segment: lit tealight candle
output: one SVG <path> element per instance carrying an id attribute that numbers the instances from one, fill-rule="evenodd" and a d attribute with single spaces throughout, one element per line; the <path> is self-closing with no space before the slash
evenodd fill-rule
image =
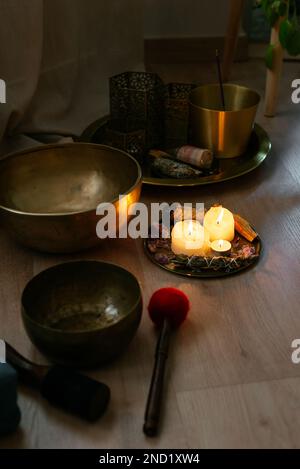
<path id="1" fill-rule="evenodd" d="M 231 253 L 231 244 L 229 241 L 225 240 L 216 240 L 211 243 L 211 248 L 213 252 L 213 255 L 218 256 L 225 256 Z"/>
<path id="2" fill-rule="evenodd" d="M 204 220 L 204 227 L 209 231 L 210 239 L 211 241 L 220 240 L 233 241 L 235 234 L 235 227 L 233 214 L 227 209 L 220 206 L 211 207 L 205 215 Z"/>
<path id="3" fill-rule="evenodd" d="M 208 232 L 198 221 L 194 220 L 185 220 L 176 223 L 172 231 L 171 236 L 171 248 L 174 254 L 184 254 L 188 256 L 206 256 L 210 251 L 210 241 Z"/>

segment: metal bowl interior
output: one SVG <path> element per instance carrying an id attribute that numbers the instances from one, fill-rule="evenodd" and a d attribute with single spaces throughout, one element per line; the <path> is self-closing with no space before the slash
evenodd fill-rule
<path id="1" fill-rule="evenodd" d="M 138 185 L 141 178 L 141 171 L 137 162 L 129 155 L 124 152 L 106 146 L 81 143 L 72 143 L 68 144 L 46 145 L 10 155 L 0 162 L 0 206 L 5 210 L 25 214 L 63 215 L 80 213 L 95 209 L 100 202 L 113 202 L 118 199 L 120 194 L 128 194 Z"/>
<path id="2" fill-rule="evenodd" d="M 116 265 L 108 263 L 95 261 L 74 261 L 52 267 L 35 276 L 25 287 L 22 297 L 22 314 L 25 327 L 33 343 L 46 355 L 56 362 L 69 365 L 80 366 L 92 366 L 96 364 L 106 362 L 118 355 L 129 343 L 136 331 L 140 321 L 142 308 L 141 290 L 138 281 L 130 272 Z"/>
<path id="3" fill-rule="evenodd" d="M 258 105 L 260 98 L 259 94 L 254 90 L 243 86 L 232 84 L 223 84 L 224 91 L 224 95 L 226 108 L 226 112 L 232 112 L 239 111 L 253 107 Z M 191 105 L 200 108 L 208 110 L 223 111 L 220 92 L 220 88 L 218 84 L 213 84 L 209 85 L 203 85 L 198 87 L 191 91 L 189 100 Z"/>

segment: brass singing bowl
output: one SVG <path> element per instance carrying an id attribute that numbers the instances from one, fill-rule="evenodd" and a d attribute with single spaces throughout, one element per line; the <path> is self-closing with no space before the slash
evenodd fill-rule
<path id="1" fill-rule="evenodd" d="M 214 155 L 219 158 L 230 158 L 240 156 L 246 151 L 253 127 L 256 113 L 260 98 L 259 94 L 255 91 L 245 87 L 237 85 L 229 84 L 224 84 L 225 111 L 223 110 L 220 90 L 220 86 L 216 84 L 199 86 L 192 91 L 189 98 L 190 116 L 191 140 L 192 144 L 201 148 L 207 148 L 213 151 Z"/>
<path id="2" fill-rule="evenodd" d="M 141 188 L 141 170 L 139 164 L 129 155 L 123 151 L 106 146 L 86 143 L 67 143 L 41 146 L 9 155 L 0 162 L 0 210 L 4 227 L 16 240 L 24 245 L 41 251 L 61 253 L 70 253 L 96 246 L 100 241 L 96 234 L 96 226 L 101 217 L 95 213 L 98 204 L 109 202 L 115 205 L 117 222 L 120 210 L 119 195 L 127 197 L 128 205 L 139 200 Z M 121 218 L 126 219 L 124 213 Z"/>
<path id="3" fill-rule="evenodd" d="M 114 359 L 126 349 L 136 332 L 140 322 L 142 311 L 142 299 L 140 287 L 137 280 L 131 273 L 117 265 L 95 261 L 74 261 L 54 266 L 47 269 L 31 279 L 25 288 L 22 297 L 22 317 L 25 328 L 30 338 L 39 350 L 55 363 L 81 368 L 98 366 Z"/>

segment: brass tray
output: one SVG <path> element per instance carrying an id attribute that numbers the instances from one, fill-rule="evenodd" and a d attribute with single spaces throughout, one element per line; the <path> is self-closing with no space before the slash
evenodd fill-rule
<path id="1" fill-rule="evenodd" d="M 197 256 L 190 257 L 183 255 L 174 255 L 171 250 L 171 239 L 159 238 L 155 240 L 150 238 L 145 239 L 143 243 L 145 253 L 150 260 L 159 267 L 173 274 L 195 278 L 217 278 L 232 275 L 253 267 L 258 261 L 262 252 L 262 243 L 259 236 L 252 242 L 247 241 L 245 238 L 236 232 L 234 240 L 232 241 L 233 251 L 237 257 L 228 256 L 224 256 L 207 258 L 201 258 Z M 238 253 L 243 249 L 251 249 L 252 253 L 249 257 L 245 258 L 238 257 Z M 159 244 L 155 252 L 151 249 L 151 243 Z M 201 267 L 195 265 L 197 262 L 201 264 L 205 264 L 205 267 Z"/>
<path id="2" fill-rule="evenodd" d="M 198 178 L 184 179 L 162 178 L 152 176 L 149 162 L 146 158 L 142 165 L 143 183 L 150 185 L 180 187 L 206 185 L 226 181 L 241 176 L 250 172 L 257 168 L 266 158 L 269 154 L 271 149 L 271 143 L 267 132 L 259 125 L 255 123 L 247 151 L 239 157 L 228 159 L 215 159 L 214 166 L 210 174 Z M 80 138 L 81 141 L 96 143 L 105 143 L 105 129 L 110 117 L 103 117 L 90 125 L 83 133 Z"/>

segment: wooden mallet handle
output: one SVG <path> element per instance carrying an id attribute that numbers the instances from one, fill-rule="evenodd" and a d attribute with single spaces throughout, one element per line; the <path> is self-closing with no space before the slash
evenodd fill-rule
<path id="1" fill-rule="evenodd" d="M 24 357 L 18 352 L 10 345 L 6 341 L 6 350 L 7 360 L 10 365 L 14 367 L 14 368 L 18 373 L 20 380 L 26 384 L 34 387 L 39 388 L 50 367 L 47 366 L 37 365 L 33 363 Z"/>
<path id="2" fill-rule="evenodd" d="M 163 324 L 159 339 L 158 340 L 155 357 L 155 361 L 147 403 L 145 415 L 145 420 L 143 430 L 146 435 L 151 437 L 156 435 L 158 431 L 163 390 L 165 366 L 168 355 L 169 343 L 171 328 L 169 323 L 166 319 Z"/>

